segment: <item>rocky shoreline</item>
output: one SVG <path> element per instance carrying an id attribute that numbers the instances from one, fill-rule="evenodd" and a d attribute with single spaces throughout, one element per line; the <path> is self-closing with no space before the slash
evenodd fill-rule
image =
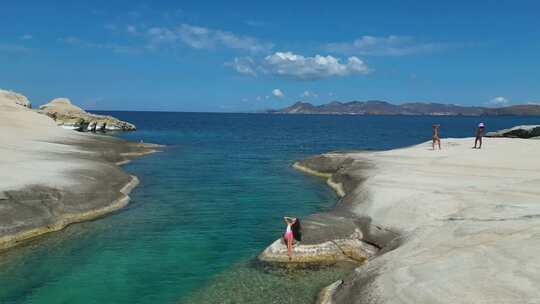
<path id="1" fill-rule="evenodd" d="M 259 259 L 276 265 L 304 263 L 329 265 L 345 260 L 363 262 L 349 275 L 321 290 L 317 303 L 440 303 L 527 302 L 540 297 L 538 290 L 540 263 L 529 254 L 540 248 L 540 221 L 537 215 L 540 193 L 537 173 L 540 169 L 540 163 L 534 161 L 540 150 L 540 141 L 511 138 L 486 138 L 483 150 L 471 149 L 472 138 L 462 139 L 444 139 L 442 151 L 432 151 L 429 142 L 411 147 L 387 151 L 328 153 L 297 162 L 294 167 L 306 173 L 325 178 L 341 197 L 333 211 L 311 216 L 304 221 L 306 240 L 295 246 L 293 261 L 287 261 L 285 245 L 278 239 L 259 255 Z"/>
<path id="2" fill-rule="evenodd" d="M 2 191 L 4 197 L 0 201 L 0 206 L 3 211 L 0 216 L 0 249 L 6 249 L 43 234 L 60 230 L 71 224 L 95 219 L 122 208 L 129 203 L 129 193 L 139 184 L 139 180 L 136 176 L 125 173 L 119 166 L 128 162 L 130 158 L 141 156 L 156 152 L 157 145 L 149 144 L 133 144 L 121 139 L 95 136 L 97 137 L 79 142 L 69 142 L 68 145 L 77 146 L 93 153 L 92 156 L 79 157 L 81 161 L 94 163 L 95 168 L 67 173 L 80 184 L 67 187 L 51 187 L 43 185 L 30 185 L 18 190 L 8 190 Z"/>
<path id="3" fill-rule="evenodd" d="M 124 207 L 129 202 L 129 193 L 139 183 L 138 178 L 123 171 L 120 166 L 128 162 L 131 158 L 157 152 L 161 146 L 152 144 L 134 143 L 106 135 L 84 134 L 61 128 L 51 119 L 30 109 L 30 104 L 24 96 L 10 92 L 0 96 L 0 179 L 4 182 L 0 183 L 0 250 L 4 250 L 46 233 L 60 230 L 70 224 L 94 219 Z"/>
<path id="4" fill-rule="evenodd" d="M 371 165 L 367 162 L 357 161 L 337 153 L 331 153 L 313 157 L 294 163 L 294 168 L 307 174 L 325 178 L 328 185 L 335 190 L 340 199 L 332 211 L 312 215 L 303 220 L 303 233 L 302 242 L 295 245 L 292 260 L 288 259 L 286 247 L 282 239 L 278 239 L 263 251 L 258 257 L 259 261 L 276 265 L 282 264 L 297 265 L 330 265 L 340 262 L 349 262 L 360 263 L 377 255 L 382 248 L 385 248 L 400 235 L 378 226 L 372 225 L 369 218 L 358 216 L 350 211 L 355 206 L 358 193 L 362 193 L 362 184 L 366 177 L 361 169 L 368 169 Z"/>

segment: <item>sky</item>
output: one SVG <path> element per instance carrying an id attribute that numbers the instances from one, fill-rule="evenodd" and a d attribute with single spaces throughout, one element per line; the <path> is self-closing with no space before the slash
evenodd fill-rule
<path id="1" fill-rule="evenodd" d="M 498 106 L 540 102 L 540 1 L 534 1 L 203 1 L 14 1 L 0 0 L 0 88 L 23 93 L 37 106 L 57 97 L 66 97 L 85 109 L 217 112 L 246 112 L 285 107 L 299 100 L 319 104 L 332 101 L 383 100 L 398 104 L 406 102 L 436 102 L 466 105 Z"/>

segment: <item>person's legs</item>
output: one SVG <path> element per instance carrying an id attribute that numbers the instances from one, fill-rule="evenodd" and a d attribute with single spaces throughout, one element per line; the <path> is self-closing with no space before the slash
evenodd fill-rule
<path id="1" fill-rule="evenodd" d="M 479 137 L 479 149 L 483 148 L 482 147 L 482 137 Z"/>
<path id="2" fill-rule="evenodd" d="M 477 136 L 475 139 L 474 149 L 475 148 L 477 148 L 478 138 Z"/>
<path id="3" fill-rule="evenodd" d="M 437 138 L 437 141 L 438 145 L 440 151 L 441 149 L 441 143 L 440 138 Z"/>
<path id="4" fill-rule="evenodd" d="M 292 256 L 292 237 L 288 237 L 290 238 L 287 238 L 287 242 L 288 252 L 289 260 L 291 260 Z"/>

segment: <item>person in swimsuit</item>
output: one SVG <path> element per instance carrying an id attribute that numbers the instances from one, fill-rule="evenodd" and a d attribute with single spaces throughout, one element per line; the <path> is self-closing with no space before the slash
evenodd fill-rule
<path id="1" fill-rule="evenodd" d="M 479 149 L 481 149 L 482 145 L 482 137 L 484 136 L 485 130 L 485 125 L 482 121 L 478 126 L 476 132 L 476 136 L 474 148 L 475 150 L 477 147 L 478 142 L 479 144 L 478 150 Z"/>
<path id="2" fill-rule="evenodd" d="M 440 151 L 441 149 L 441 144 L 439 135 L 439 131 L 440 125 L 438 124 L 433 124 L 432 127 L 432 140 L 433 138 L 432 147 L 434 151 L 435 149 L 435 145 L 438 144 L 438 147 Z"/>
<path id="3" fill-rule="evenodd" d="M 297 218 L 285 217 L 284 216 L 284 220 L 287 226 L 286 229 L 284 236 L 284 239 L 287 245 L 288 255 L 290 261 L 292 258 L 292 245 L 294 236 L 292 226 L 297 222 Z"/>

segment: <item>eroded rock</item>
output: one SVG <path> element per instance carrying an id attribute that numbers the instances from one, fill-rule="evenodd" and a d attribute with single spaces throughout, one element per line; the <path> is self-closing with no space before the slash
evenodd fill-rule
<path id="1" fill-rule="evenodd" d="M 377 248 L 360 240 L 354 236 L 347 239 L 338 239 L 326 241 L 318 244 L 305 244 L 297 243 L 293 248 L 293 254 L 290 260 L 287 254 L 287 248 L 282 239 L 277 240 L 263 251 L 258 257 L 260 261 L 271 263 L 290 263 L 313 264 L 323 265 L 336 263 L 342 261 L 350 261 L 361 262 L 377 253 Z"/>
<path id="2" fill-rule="evenodd" d="M 13 101 L 14 103 L 22 106 L 28 108 L 32 108 L 31 103 L 27 98 L 27 97 L 21 94 L 12 91 L 4 90 L 0 89 L 0 98 L 2 98 Z"/>
<path id="3" fill-rule="evenodd" d="M 540 125 L 522 125 L 520 126 L 516 126 L 512 128 L 500 130 L 495 132 L 488 132 L 485 137 L 500 137 L 519 138 L 523 138 L 527 139 L 529 138 L 540 137 Z"/>
<path id="4" fill-rule="evenodd" d="M 378 248 L 370 243 L 364 240 L 365 235 L 356 220 L 327 213 L 323 214 L 316 214 L 306 219 L 303 223 L 303 237 L 302 242 L 296 243 L 293 247 L 293 254 L 290 261 L 287 252 L 287 248 L 282 238 L 278 239 L 263 251 L 258 257 L 260 261 L 268 263 L 283 264 L 281 263 L 327 265 L 345 261 L 354 262 L 361 262 L 377 253 Z"/>
<path id="5" fill-rule="evenodd" d="M 66 98 L 57 98 L 39 108 L 38 112 L 47 115 L 55 120 L 58 125 L 68 129 L 84 132 L 94 132 L 98 131 L 102 132 L 115 131 L 133 131 L 137 129 L 134 124 L 119 120 L 111 116 L 99 115 L 89 113 L 78 107 L 72 104 L 70 100 Z"/>

